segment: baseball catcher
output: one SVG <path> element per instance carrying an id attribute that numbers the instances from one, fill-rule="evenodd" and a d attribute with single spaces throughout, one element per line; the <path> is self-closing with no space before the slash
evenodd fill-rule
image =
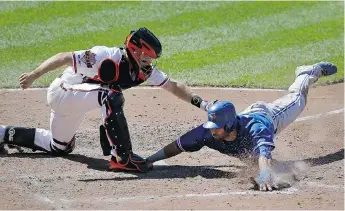
<path id="1" fill-rule="evenodd" d="M 125 40 L 124 47 L 116 47 L 96 46 L 91 49 L 59 53 L 45 61 L 32 72 L 23 73 L 19 78 L 21 88 L 26 89 L 37 79 L 44 74 L 64 66 L 68 66 L 61 75 L 53 81 L 47 91 L 47 101 L 51 108 L 50 130 L 12 126 L 0 126 L 0 148 L 4 149 L 4 144 L 45 151 L 53 155 L 61 156 L 72 152 L 75 146 L 75 135 L 86 113 L 97 108 L 102 110 L 102 124 L 99 128 L 100 134 L 100 144 L 105 156 L 111 155 L 110 169 L 117 170 L 117 169 L 130 171 L 147 172 L 149 167 L 145 159 L 133 153 L 130 135 L 127 122 L 123 108 L 125 100 L 122 91 L 139 85 L 146 81 L 148 85 L 161 87 L 181 99 L 205 110 L 209 103 L 190 91 L 186 85 L 170 78 L 156 67 L 156 60 L 161 56 L 162 46 L 158 38 L 148 29 L 144 27 L 131 31 Z"/>

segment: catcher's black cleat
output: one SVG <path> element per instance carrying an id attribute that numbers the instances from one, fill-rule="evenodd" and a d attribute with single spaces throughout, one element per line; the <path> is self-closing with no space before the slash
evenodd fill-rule
<path id="1" fill-rule="evenodd" d="M 146 161 L 146 160 L 135 154 L 130 154 L 126 162 L 124 163 L 122 163 L 118 162 L 115 156 L 112 156 L 110 162 L 109 170 L 114 171 L 121 171 L 134 172 L 145 173 L 151 170 L 152 170 L 153 165 L 150 163 Z"/>

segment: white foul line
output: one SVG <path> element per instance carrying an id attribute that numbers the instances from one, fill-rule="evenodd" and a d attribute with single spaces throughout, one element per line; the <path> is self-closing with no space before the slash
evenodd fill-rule
<path id="1" fill-rule="evenodd" d="M 131 197 L 113 198 L 104 197 L 92 198 L 93 203 L 94 201 L 102 202 L 114 202 L 133 201 L 131 200 L 138 201 L 161 200 L 167 199 L 190 198 L 195 198 L 200 197 L 198 198 L 217 197 L 221 196 L 242 195 L 272 195 L 283 194 L 290 195 L 295 193 L 300 190 L 295 187 L 291 187 L 282 191 L 263 192 L 251 190 L 249 191 L 237 191 L 220 193 L 192 194 L 180 194 L 160 196 L 135 196 Z M 322 187 L 323 188 L 339 189 L 343 189 L 343 186 L 339 185 L 327 185 L 319 183 L 313 182 L 306 182 L 301 184 L 302 186 L 306 186 L 318 188 Z M 60 199 L 61 202 L 88 202 L 92 200 L 85 198 L 80 198 L 78 199 Z"/>
<path id="2" fill-rule="evenodd" d="M 39 194 L 35 194 L 36 198 L 40 201 L 49 203 L 49 204 L 53 205 L 56 203 L 50 199 L 46 196 L 41 195 Z"/>
<path id="3" fill-rule="evenodd" d="M 330 115 L 344 112 L 344 108 L 342 109 L 336 110 L 324 113 L 314 115 L 310 116 L 302 117 L 295 120 L 295 122 L 306 121 L 306 120 L 315 119 L 319 118 L 323 116 L 327 116 Z"/>
<path id="4" fill-rule="evenodd" d="M 304 184 L 310 187 L 323 188 L 333 189 L 338 190 L 344 190 L 344 186 L 342 185 L 329 185 L 318 182 L 304 182 L 301 184 Z"/>
<path id="5" fill-rule="evenodd" d="M 275 194 L 292 194 L 298 191 L 299 190 L 293 187 L 292 187 L 290 188 L 289 188 L 284 191 L 261 192 L 259 191 L 237 191 L 220 193 L 216 193 L 198 194 L 183 194 L 177 195 L 155 196 L 146 196 L 128 197 L 118 198 L 117 201 L 126 201 L 135 199 L 136 200 L 150 200 L 165 199 L 178 198 L 182 198 L 207 197 L 223 196 L 238 195 L 249 195 L 268 194 L 266 195 Z M 115 199 L 110 199 L 113 200 Z"/>
<path id="6" fill-rule="evenodd" d="M 267 194 L 292 194 L 297 191 L 299 190 L 293 187 L 288 189 L 287 189 L 284 191 L 261 192 L 259 191 L 237 191 L 221 193 L 216 193 L 198 194 L 190 194 L 172 195 L 163 196 L 157 197 L 153 197 L 157 199 L 168 198 L 183 198 L 188 197 L 186 198 L 199 197 L 209 197 L 220 196 L 239 195 L 248 195 Z M 119 200 L 126 200 L 130 199 L 130 197 L 128 198 L 119 198 Z M 145 196 L 141 196 L 139 197 L 146 198 Z M 138 198 L 134 197 L 132 198 L 136 198 L 136 199 Z M 152 199 L 152 196 L 151 198 L 148 199 Z"/>
<path id="7" fill-rule="evenodd" d="M 288 194 L 293 194 L 299 190 L 293 187 L 292 187 L 282 191 L 263 192 L 257 191 L 238 191 L 230 192 L 218 193 L 196 194 L 180 194 L 161 196 L 142 196 L 124 197 L 120 198 L 108 197 L 96 197 L 98 198 L 93 197 L 92 200 L 88 199 L 89 198 L 64 199 L 60 199 L 60 201 L 65 202 L 89 202 L 91 201 L 96 202 L 94 201 L 103 202 L 110 202 L 133 201 L 139 201 L 160 200 L 168 199 L 189 198 L 194 198 L 199 197 L 203 198 L 212 197 L 222 196 L 239 195 L 267 195 Z"/>

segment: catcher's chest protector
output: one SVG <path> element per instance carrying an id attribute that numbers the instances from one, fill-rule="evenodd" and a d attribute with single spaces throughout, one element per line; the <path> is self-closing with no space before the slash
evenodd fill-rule
<path id="1" fill-rule="evenodd" d="M 108 86 L 112 89 L 120 90 L 117 88 L 113 88 L 115 87 L 119 87 L 122 89 L 126 89 L 137 86 L 146 81 L 144 80 L 143 80 L 138 77 L 139 73 L 139 71 L 134 70 L 131 66 L 128 60 L 126 60 L 123 56 L 122 58 L 118 64 L 119 70 L 118 76 L 116 76 L 117 80 L 109 83 L 105 83 L 100 80 L 99 80 L 92 78 L 86 77 L 83 79 L 83 83 L 88 83 L 99 84 L 110 85 Z M 104 71 L 117 71 L 114 69 L 108 69 Z"/>
<path id="2" fill-rule="evenodd" d="M 116 81 L 114 85 L 119 85 L 122 89 L 126 89 L 137 86 L 144 82 L 144 80 L 139 79 L 138 76 L 138 71 L 135 71 L 133 68 L 132 70 L 128 60 L 122 59 L 121 60 L 119 64 L 119 77 L 117 81 Z"/>

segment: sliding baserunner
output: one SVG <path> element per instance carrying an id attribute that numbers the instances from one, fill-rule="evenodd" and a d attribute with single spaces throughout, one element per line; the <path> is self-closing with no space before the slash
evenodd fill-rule
<path id="1" fill-rule="evenodd" d="M 234 106 L 231 102 L 225 101 L 218 101 L 209 107 L 208 112 L 208 121 L 205 123 L 189 131 L 151 156 L 147 158 L 148 162 L 153 163 L 160 160 L 175 156 L 183 152 L 192 152 L 200 150 L 204 146 L 214 149 L 224 154 L 241 158 L 258 158 L 258 174 L 256 182 L 258 187 L 261 191 L 270 191 L 277 187 L 277 180 L 272 169 L 272 152 L 275 148 L 274 137 L 295 120 L 301 113 L 306 105 L 308 92 L 310 85 L 314 83 L 322 76 L 327 76 L 337 73 L 337 68 L 334 64 L 327 62 L 321 62 L 313 65 L 296 67 L 296 78 L 293 84 L 289 87 L 288 94 L 278 99 L 271 103 L 257 102 L 251 105 L 241 113 L 237 114 Z"/>

